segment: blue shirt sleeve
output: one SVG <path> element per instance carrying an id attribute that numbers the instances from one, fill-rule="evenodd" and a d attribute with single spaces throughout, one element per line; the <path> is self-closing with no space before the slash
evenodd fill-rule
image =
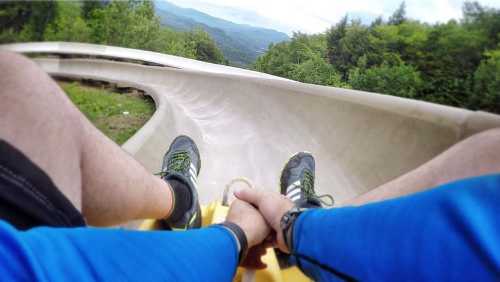
<path id="1" fill-rule="evenodd" d="M 399 198 L 356 207 L 310 210 L 300 215 L 294 227 L 294 257 L 303 271 L 308 275 L 318 281 L 330 281 L 354 279 L 364 281 L 500 281 L 500 175 L 490 175 L 451 183 L 431 190 Z"/>
<path id="2" fill-rule="evenodd" d="M 134 231 L 92 228 L 36 228 L 29 231 L 18 231 L 4 222 L 0 222 L 0 281 L 231 281 L 235 273 L 238 259 L 236 240 L 227 230 L 221 227 L 212 227 L 186 232 Z"/>

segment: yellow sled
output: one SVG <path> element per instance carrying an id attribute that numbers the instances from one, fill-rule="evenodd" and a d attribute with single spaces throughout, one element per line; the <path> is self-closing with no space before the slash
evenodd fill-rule
<path id="1" fill-rule="evenodd" d="M 248 282 L 252 281 L 261 282 L 279 282 L 284 281 L 289 282 L 294 282 L 311 281 L 296 267 L 291 267 L 284 269 L 280 268 L 275 252 L 273 248 L 268 248 L 266 253 L 262 260 L 267 264 L 267 268 L 262 270 L 247 270 L 239 266 L 234 281 L 239 281 Z M 227 186 L 223 196 L 223 202 L 216 201 L 202 207 L 202 226 L 206 226 L 224 221 L 229 210 L 227 198 L 229 188 L 234 182 L 234 181 Z M 145 220 L 139 227 L 140 230 L 158 230 L 160 225 L 154 220 Z"/>

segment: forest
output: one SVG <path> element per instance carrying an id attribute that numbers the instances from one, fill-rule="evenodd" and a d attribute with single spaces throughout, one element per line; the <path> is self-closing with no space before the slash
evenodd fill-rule
<path id="1" fill-rule="evenodd" d="M 469 109 L 500 113 L 500 10 L 483 6 L 476 2 L 464 2 L 461 20 L 451 20 L 445 23 L 427 24 L 407 17 L 405 2 L 387 19 L 379 17 L 368 26 L 347 16 L 323 33 L 310 35 L 296 32 L 291 40 L 269 45 L 268 51 L 257 59 L 253 66 L 255 70 L 307 83 L 355 89 L 420 100 Z M 134 48 L 175 55 L 220 64 L 228 64 L 221 51 L 209 34 L 200 28 L 182 32 L 161 25 L 159 17 L 155 13 L 153 1 L 94 1 L 72 2 L 53 1 L 39 2 L 0 2 L 0 43 L 36 41 L 64 41 L 85 42 Z"/>
<path id="2" fill-rule="evenodd" d="M 266 54 L 257 59 L 254 68 L 259 71 L 308 83 L 355 89 L 432 102 L 457 107 L 500 113 L 500 10 L 482 6 L 475 2 L 465 2 L 463 6 L 463 18 L 459 21 L 453 20 L 443 23 L 431 25 L 407 18 L 404 1 L 388 20 L 379 17 L 369 27 L 354 19 L 350 20 L 347 16 L 323 34 L 308 35 L 296 32 L 290 41 L 272 45 Z"/>
<path id="3" fill-rule="evenodd" d="M 34 1 L 30 2 L 18 1 L 1 1 L 0 6 L 0 43 L 5 43 L 39 41 L 67 41 L 92 43 L 140 49 L 185 57 L 218 64 L 227 64 L 227 61 L 213 39 L 203 29 L 196 29 L 186 32 L 179 32 L 161 25 L 159 17 L 155 13 L 153 2 L 149 1 Z"/>

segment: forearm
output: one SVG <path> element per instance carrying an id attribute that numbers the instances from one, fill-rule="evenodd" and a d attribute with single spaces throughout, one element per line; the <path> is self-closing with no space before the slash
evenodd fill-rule
<path id="1" fill-rule="evenodd" d="M 499 172 L 500 170 L 500 129 L 492 129 L 472 136 L 456 144 L 436 157 L 417 168 L 391 181 L 355 198 L 343 203 L 344 206 L 357 205 L 394 198 L 419 192 L 456 180 L 471 177 Z"/>
<path id="2" fill-rule="evenodd" d="M 83 229 L 64 229 L 38 228 L 27 232 L 9 231 L 14 234 L 11 238 L 15 246 L 14 254 L 0 245 L 0 252 L 11 256 L 10 261 L 21 261 L 18 271 L 2 271 L 4 278 L 12 278 L 16 280 L 24 280 L 21 278 L 35 279 L 41 281 L 69 281 L 73 280 L 116 281 L 175 281 L 179 280 L 188 281 L 231 281 L 237 266 L 237 253 L 235 239 L 228 231 L 220 227 L 213 227 L 194 231 L 182 232 L 146 232 L 87 228 Z M 25 271 L 26 267 L 33 271 Z"/>
<path id="3" fill-rule="evenodd" d="M 299 257 L 299 263 L 303 270 L 317 280 L 331 280 L 336 278 L 332 270 L 360 280 L 384 280 L 413 281 L 446 280 L 450 281 L 465 280 L 489 281 L 500 278 L 500 219 L 498 215 L 500 211 L 500 176 L 472 179 L 405 197 L 357 207 L 348 207 L 329 210 L 320 209 L 304 213 L 297 220 L 294 230 L 294 251 Z M 307 260 L 316 260 L 316 265 Z M 317 262 L 327 267 L 318 267 Z"/>

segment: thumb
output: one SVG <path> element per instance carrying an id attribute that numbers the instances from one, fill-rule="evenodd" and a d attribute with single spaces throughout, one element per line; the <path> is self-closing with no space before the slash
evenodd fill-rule
<path id="1" fill-rule="evenodd" d="M 239 199 L 248 203 L 258 206 L 262 196 L 262 192 L 258 190 L 254 189 L 246 188 L 242 188 L 240 189 L 236 189 L 234 192 L 235 197 Z"/>

